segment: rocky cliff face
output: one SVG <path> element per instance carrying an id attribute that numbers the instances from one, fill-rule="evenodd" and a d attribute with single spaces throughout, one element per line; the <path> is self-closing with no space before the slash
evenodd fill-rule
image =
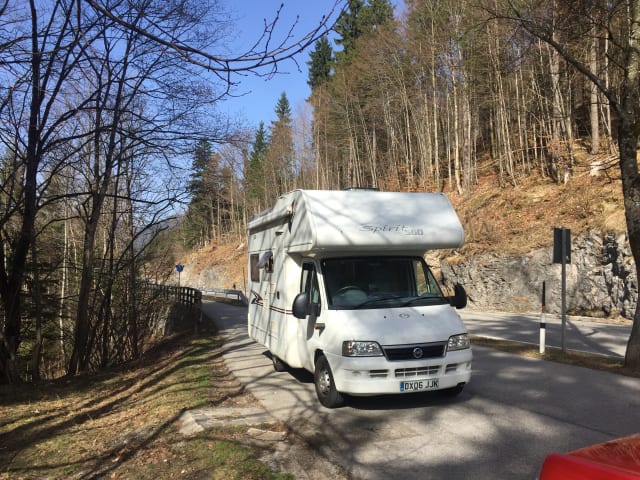
<path id="1" fill-rule="evenodd" d="M 552 263 L 552 246 L 535 250 L 525 255 L 515 256 L 490 253 L 470 257 L 462 261 L 454 259 L 440 261 L 442 281 L 446 286 L 451 287 L 456 283 L 462 284 L 468 292 L 470 308 L 516 312 L 540 312 L 542 283 L 546 282 L 546 312 L 554 314 L 561 314 L 561 265 Z M 636 270 L 626 235 L 590 232 L 582 235 L 572 235 L 571 264 L 566 265 L 567 291 L 567 310 L 568 314 L 602 317 L 622 316 L 632 320 L 638 296 Z M 244 288 L 246 279 L 246 261 L 245 244 L 241 242 L 201 251 L 198 255 L 183 259 L 182 285 L 205 289 L 212 287 L 223 288 Z M 427 262 L 432 266 L 437 265 L 438 258 L 430 255 Z"/>
<path id="2" fill-rule="evenodd" d="M 552 247 L 547 247 L 519 257 L 494 254 L 480 255 L 461 261 L 441 261 L 441 271 L 444 284 L 450 287 L 457 282 L 465 286 L 471 308 L 520 312 L 540 312 L 542 285 L 546 281 L 546 312 L 561 314 L 561 264 L 552 264 Z M 591 232 L 572 238 L 571 263 L 566 265 L 566 305 L 568 314 L 604 317 L 622 316 L 628 318 L 633 318 L 638 295 L 635 264 L 632 257 L 626 234 L 618 235 Z"/>

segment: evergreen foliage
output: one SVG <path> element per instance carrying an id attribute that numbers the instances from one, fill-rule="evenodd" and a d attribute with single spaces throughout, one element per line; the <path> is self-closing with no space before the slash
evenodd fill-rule
<path id="1" fill-rule="evenodd" d="M 190 248 L 199 247 L 210 241 L 212 234 L 212 227 L 210 211 L 210 199 L 211 193 L 209 190 L 212 186 L 208 181 L 208 176 L 215 158 L 212 151 L 210 141 L 203 139 L 199 141 L 195 150 L 190 177 L 191 179 L 189 185 L 190 201 L 183 225 L 184 237 L 185 246 Z"/>
<path id="2" fill-rule="evenodd" d="M 247 202 L 260 210 L 260 206 L 265 203 L 266 177 L 263 168 L 267 151 L 269 146 L 267 138 L 267 133 L 263 122 L 260 122 L 259 126 L 256 132 L 252 147 L 245 170 L 245 193 Z"/>
<path id="3" fill-rule="evenodd" d="M 277 116 L 276 120 L 271 123 L 270 130 L 269 148 L 266 154 L 266 162 L 268 164 L 264 167 L 265 177 L 271 180 L 267 184 L 267 193 L 271 199 L 292 189 L 295 182 L 295 166 L 291 111 L 290 104 L 285 92 L 282 92 L 274 110 Z"/>
<path id="4" fill-rule="evenodd" d="M 274 110 L 277 116 L 277 120 L 272 125 L 272 130 L 276 124 L 280 123 L 290 127 L 291 123 L 291 110 L 289 101 L 286 95 L 286 92 L 282 92 L 279 98 L 276 106 Z"/>
<path id="5" fill-rule="evenodd" d="M 352 57 L 356 45 L 356 41 L 362 34 L 362 26 L 359 20 L 361 10 L 364 6 L 364 0 L 348 0 L 347 6 L 338 19 L 334 28 L 339 37 L 335 39 L 335 43 L 342 48 L 336 52 L 336 60 L 338 64 L 348 63 Z"/>
<path id="6" fill-rule="evenodd" d="M 336 60 L 339 65 L 348 64 L 354 59 L 358 39 L 363 35 L 371 32 L 393 20 L 393 6 L 389 0 L 348 0 L 347 7 L 338 19 L 334 28 L 339 37 L 335 39 L 336 44 L 343 48 L 335 54 Z"/>
<path id="7" fill-rule="evenodd" d="M 310 54 L 310 60 L 306 63 L 309 67 L 309 74 L 307 83 L 313 92 L 317 87 L 326 83 L 330 78 L 333 67 L 334 60 L 333 56 L 333 52 L 328 39 L 326 36 L 316 42 L 314 50 Z"/>
<path id="8" fill-rule="evenodd" d="M 391 0 L 368 0 L 367 4 L 362 9 L 358 20 L 363 34 L 369 33 L 379 28 L 388 24 L 394 20 L 394 8 L 390 1 Z"/>

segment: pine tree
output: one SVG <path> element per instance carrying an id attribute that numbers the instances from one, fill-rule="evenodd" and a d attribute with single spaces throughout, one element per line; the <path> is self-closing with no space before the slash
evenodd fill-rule
<path id="1" fill-rule="evenodd" d="M 192 169 L 191 178 L 188 189 L 191 197 L 183 227 L 185 242 L 185 246 L 191 247 L 196 246 L 201 246 L 211 239 L 212 232 L 211 227 L 209 203 L 207 197 L 206 178 L 213 155 L 209 140 L 203 139 L 198 144 L 194 153 L 194 158 L 192 162 Z"/>
<path id="2" fill-rule="evenodd" d="M 367 2 L 360 0 L 349 0 L 348 5 L 336 22 L 335 30 L 340 37 L 334 41 L 342 47 L 342 51 L 336 52 L 336 62 L 339 64 L 349 64 L 354 57 L 357 41 L 362 35 L 370 32 L 387 23 L 393 19 L 393 6 L 389 0 L 371 0 Z"/>
<path id="3" fill-rule="evenodd" d="M 290 104 L 285 92 L 282 92 L 275 109 L 275 113 L 277 114 L 277 119 L 276 123 L 283 123 L 290 127 L 291 121 L 291 111 Z"/>
<path id="4" fill-rule="evenodd" d="M 255 138 L 248 160 L 245 173 L 247 199 L 252 207 L 257 211 L 265 201 L 265 174 L 263 168 L 265 158 L 269 145 L 267 138 L 267 133 L 263 122 L 260 122 L 258 130 L 256 131 Z"/>
<path id="5" fill-rule="evenodd" d="M 333 52 L 327 37 L 323 37 L 316 42 L 314 51 L 310 52 L 310 61 L 306 63 L 309 65 L 309 78 L 307 82 L 312 91 L 317 87 L 327 82 L 330 78 L 334 60 L 333 56 Z"/>
<path id="6" fill-rule="evenodd" d="M 294 154 L 292 128 L 292 122 L 290 104 L 285 92 L 282 92 L 275 109 L 277 119 L 271 124 L 270 131 L 270 145 L 266 157 L 268 166 L 265 167 L 265 176 L 269 182 L 271 190 L 266 191 L 266 196 L 271 200 L 277 196 L 291 189 L 293 184 L 294 170 Z"/>
<path id="7" fill-rule="evenodd" d="M 339 37 L 335 41 L 336 44 L 342 47 L 342 51 L 336 52 L 336 59 L 337 63 L 349 63 L 355 48 L 355 42 L 362 34 L 359 18 L 360 11 L 364 5 L 364 0 L 348 0 L 348 6 L 342 13 L 338 19 L 334 28 Z"/>
<path id="8" fill-rule="evenodd" d="M 365 34 L 377 29 L 379 27 L 384 25 L 393 20 L 393 6 L 390 2 L 390 0 L 369 0 L 368 5 L 362 8 L 361 14 L 358 19 L 358 23 L 363 34 Z"/>
<path id="9" fill-rule="evenodd" d="M 203 182 L 203 175 L 206 169 L 212 154 L 211 146 L 208 140 L 202 139 L 198 144 L 194 153 L 194 158 L 192 164 L 191 180 L 189 186 L 189 190 L 193 198 L 201 194 Z"/>

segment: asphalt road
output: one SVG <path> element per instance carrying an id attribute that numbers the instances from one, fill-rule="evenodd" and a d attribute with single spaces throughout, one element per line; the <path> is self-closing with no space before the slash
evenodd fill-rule
<path id="1" fill-rule="evenodd" d="M 456 399 L 448 398 L 437 392 L 370 398 L 351 398 L 345 408 L 330 410 L 322 407 L 315 397 L 312 376 L 304 371 L 275 372 L 266 350 L 248 338 L 246 331 L 246 307 L 205 301 L 202 309 L 217 325 L 225 338 L 224 355 L 226 364 L 231 371 L 275 418 L 285 423 L 333 462 L 341 466 L 355 479 L 492 479 L 535 479 L 544 458 L 550 451 L 563 452 L 622 436 L 640 432 L 640 380 L 591 370 L 520 357 L 481 347 L 474 347 L 474 371 L 471 382 Z"/>
<path id="2" fill-rule="evenodd" d="M 597 322 L 587 317 L 567 316 L 564 335 L 566 349 L 617 357 L 624 357 L 631 329 L 630 323 L 624 324 L 617 324 Z M 529 343 L 539 346 L 541 315 L 527 315 L 493 312 L 480 312 L 466 309 L 459 311 L 469 332 L 472 334 Z M 562 348 L 562 316 L 546 314 L 545 319 L 545 345 Z"/>

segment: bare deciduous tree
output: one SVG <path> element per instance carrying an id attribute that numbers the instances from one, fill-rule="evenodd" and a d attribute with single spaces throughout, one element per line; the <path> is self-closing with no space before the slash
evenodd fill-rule
<path id="1" fill-rule="evenodd" d="M 0 88 L 0 143 L 7 153 L 2 162 L 0 229 L 0 300 L 4 312 L 0 342 L 0 374 L 4 381 L 17 382 L 22 374 L 18 362 L 25 310 L 24 288 L 27 280 L 37 288 L 41 281 L 32 274 L 40 262 L 36 225 L 41 218 L 45 229 L 58 222 L 72 221 L 84 231 L 79 262 L 70 269 L 66 249 L 61 262 L 65 273 L 62 314 L 73 302 L 75 317 L 68 371 L 72 374 L 109 361 L 111 347 L 121 349 L 122 342 L 112 339 L 112 299 L 119 285 L 103 280 L 118 271 L 124 250 L 133 263 L 162 216 L 185 187 L 180 180 L 181 157 L 193 148 L 194 140 L 205 137 L 218 142 L 226 137 L 225 122 L 217 122 L 209 107 L 232 92 L 243 74 L 276 74 L 284 61 L 296 62 L 295 56 L 327 31 L 332 11 L 312 31 L 296 35 L 295 23 L 282 39 L 275 37 L 280 11 L 276 11 L 250 50 L 224 58 L 211 52 L 220 47 L 228 20 L 216 2 L 185 0 L 173 2 L 102 0 L 56 0 L 49 2 L 6 0 L 0 3 L 0 49 L 3 55 L 3 82 Z M 151 192 L 131 192 L 143 160 L 172 170 L 175 185 L 162 185 L 163 195 L 156 199 Z M 70 175 L 72 189 L 55 195 L 51 192 L 54 179 Z M 135 267 L 131 265 L 127 297 L 133 307 Z M 129 228 L 124 247 L 116 242 L 128 221 Z M 137 338 L 132 320 L 134 312 L 129 309 L 130 333 Z M 72 294 L 70 273 L 78 274 Z M 66 328 L 60 315 L 60 333 Z M 75 209 L 77 219 L 67 216 Z M 160 187 L 161 174 L 153 188 Z M 134 337 L 131 352 L 138 346 Z"/>

